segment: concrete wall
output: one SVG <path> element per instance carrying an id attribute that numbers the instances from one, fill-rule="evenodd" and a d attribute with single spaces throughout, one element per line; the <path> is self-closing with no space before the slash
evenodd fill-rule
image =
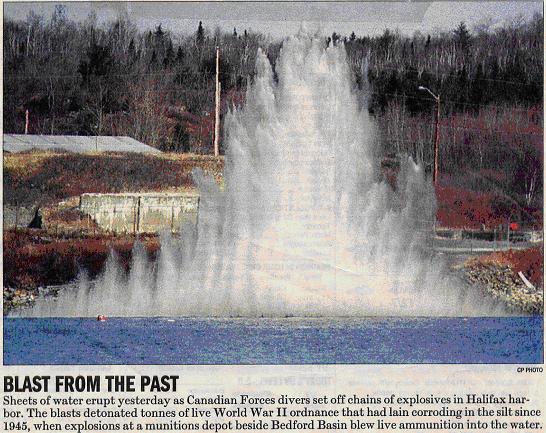
<path id="1" fill-rule="evenodd" d="M 498 230 L 471 230 L 446 228 L 440 227 L 442 228 L 436 228 L 436 236 L 443 238 L 457 240 L 470 239 L 494 242 L 495 240 L 500 241 L 505 241 L 507 234 L 506 227 L 502 231 Z M 541 231 L 519 230 L 510 232 L 510 242 L 526 242 L 537 243 L 543 241 L 543 234 Z"/>
<path id="2" fill-rule="evenodd" d="M 3 208 L 3 225 L 4 229 L 19 228 L 24 228 L 28 227 L 30 223 L 33 219 L 36 211 L 36 207 L 19 207 L 4 205 Z"/>
<path id="3" fill-rule="evenodd" d="M 198 214 L 199 198 L 198 194 L 188 193 L 122 193 L 120 194 L 83 194 L 80 198 L 80 211 L 90 217 L 98 226 L 107 231 L 119 233 L 151 233 L 166 230 L 177 232 L 184 221 L 196 223 Z"/>

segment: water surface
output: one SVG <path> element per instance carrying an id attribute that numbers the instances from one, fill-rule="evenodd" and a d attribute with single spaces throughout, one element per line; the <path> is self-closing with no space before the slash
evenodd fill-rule
<path id="1" fill-rule="evenodd" d="M 353 363 L 372 364 L 399 363 L 543 363 L 543 317 L 505 317 L 501 318 L 374 318 L 352 319 L 205 319 L 183 318 L 110 318 L 105 323 L 88 318 L 4 318 L 4 363 L 13 365 L 28 364 L 304 364 L 308 363 L 321 364 Z"/>

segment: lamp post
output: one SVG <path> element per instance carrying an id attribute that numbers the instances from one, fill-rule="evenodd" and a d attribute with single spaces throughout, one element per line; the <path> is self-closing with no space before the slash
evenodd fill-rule
<path id="1" fill-rule="evenodd" d="M 221 84 L 219 79 L 220 57 L 220 52 L 219 47 L 216 47 L 216 75 L 215 108 L 215 118 L 214 141 L 214 156 L 217 157 L 219 156 L 219 144 L 220 122 L 220 106 L 221 88 Z"/>
<path id="2" fill-rule="evenodd" d="M 440 96 L 435 94 L 429 89 L 423 86 L 419 86 L 418 89 L 422 91 L 426 91 L 435 99 L 436 103 L 436 113 L 435 130 L 434 153 L 433 181 L 434 185 L 436 185 L 438 178 L 438 164 L 439 142 L 439 130 L 440 108 Z"/>

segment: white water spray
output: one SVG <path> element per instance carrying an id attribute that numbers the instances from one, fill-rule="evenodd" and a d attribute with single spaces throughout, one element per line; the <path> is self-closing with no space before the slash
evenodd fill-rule
<path id="1" fill-rule="evenodd" d="M 193 174 L 201 194 L 198 227 L 185 226 L 179 239 L 162 234 L 160 254 L 153 263 L 141 245 L 135 245 L 131 270 L 128 276 L 121 271 L 114 256 L 110 257 L 101 276 L 93 283 L 82 281 L 77 290 L 63 292 L 58 299 L 39 302 L 28 314 L 47 316 L 149 316 L 173 315 L 208 317 L 362 316 L 379 315 L 403 316 L 491 314 L 493 310 L 475 294 L 458 288 L 461 284 L 445 276 L 443 266 L 424 251 L 435 214 L 435 196 L 421 169 L 409 159 L 402 164 L 395 190 L 379 179 L 373 153 L 375 138 L 373 120 L 359 106 L 343 46 L 325 47 L 322 39 L 301 34 L 285 41 L 276 65 L 277 80 L 267 57 L 258 52 L 255 80 L 247 92 L 245 108 L 231 112 L 226 119 L 225 191 L 221 191 L 213 180 L 199 172 Z"/>

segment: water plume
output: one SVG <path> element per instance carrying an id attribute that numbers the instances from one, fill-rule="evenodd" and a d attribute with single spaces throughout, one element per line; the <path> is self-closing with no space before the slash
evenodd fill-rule
<path id="1" fill-rule="evenodd" d="M 81 281 L 77 290 L 63 292 L 58 299 L 38 303 L 29 313 L 34 315 L 73 316 L 103 314 L 117 316 L 281 317 L 292 316 L 375 316 L 485 315 L 494 313 L 493 307 L 446 274 L 444 265 L 426 249 L 435 216 L 435 194 L 421 167 L 408 158 L 402 158 L 395 189 L 382 179 L 378 172 L 379 161 L 374 157 L 377 140 L 374 122 L 359 102 L 343 45 L 325 47 L 324 40 L 301 33 L 285 41 L 274 68 L 264 53 L 258 51 L 255 78 L 247 90 L 244 108 L 232 110 L 225 120 L 225 189 L 221 190 L 212 178 L 197 170 L 193 175 L 201 196 L 197 227 L 184 226 L 179 237 L 162 234 L 159 256 L 152 262 L 139 242 L 135 247 L 129 275 L 121 271 L 114 255 L 110 257 L 101 276 L 95 282 Z"/>

